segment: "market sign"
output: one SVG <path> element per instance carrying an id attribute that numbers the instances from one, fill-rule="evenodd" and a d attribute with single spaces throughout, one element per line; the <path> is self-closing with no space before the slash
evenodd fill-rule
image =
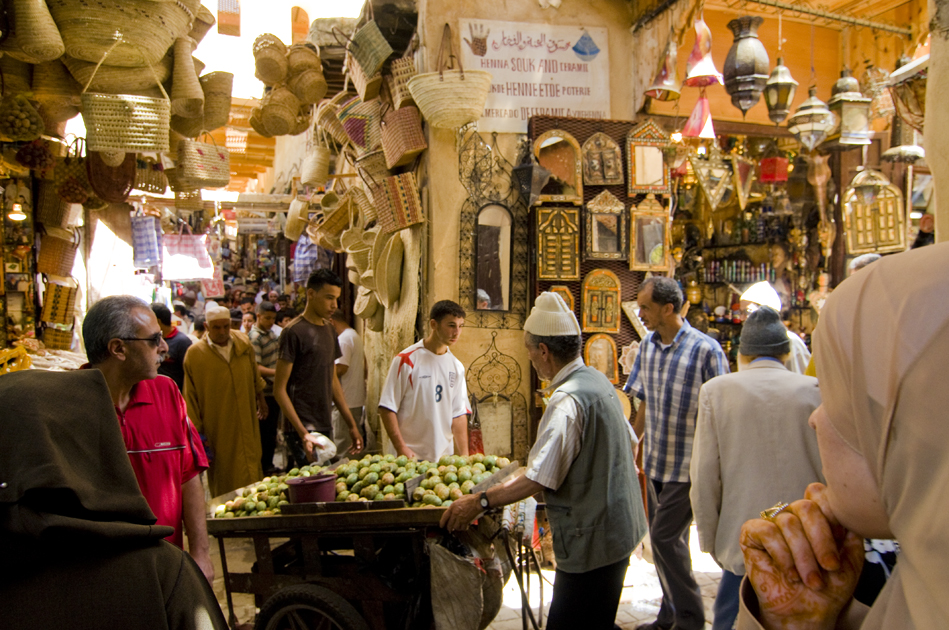
<path id="1" fill-rule="evenodd" d="M 273 232 L 272 220 L 264 217 L 258 218 L 237 218 L 238 234 L 254 234 L 258 235 L 267 234 Z"/>
<path id="2" fill-rule="evenodd" d="M 581 118 L 610 119 L 608 31 L 604 28 L 461 19 L 459 25 L 463 36 L 462 57 L 463 68 L 489 71 L 494 79 L 478 129 L 483 132 L 526 133 L 528 118 L 539 115 Z"/>

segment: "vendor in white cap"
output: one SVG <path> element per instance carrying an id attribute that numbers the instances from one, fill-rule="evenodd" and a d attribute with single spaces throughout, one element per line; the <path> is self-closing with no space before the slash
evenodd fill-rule
<path id="1" fill-rule="evenodd" d="M 768 306 L 781 314 L 782 305 L 779 295 L 772 285 L 766 281 L 762 281 L 750 286 L 740 297 L 741 308 L 749 314 L 754 311 L 760 306 Z M 787 335 L 790 342 L 790 353 L 785 365 L 790 371 L 800 374 L 804 374 L 810 360 L 811 353 L 800 336 L 788 330 Z"/>
<path id="2" fill-rule="evenodd" d="M 539 295 L 524 325 L 524 337 L 530 360 L 539 377 L 551 383 L 543 392 L 548 404 L 538 428 L 538 437 L 529 455 L 525 472 L 478 495 L 467 495 L 454 502 L 442 516 L 441 525 L 451 531 L 463 529 L 485 510 L 513 503 L 543 491 L 554 536 L 557 571 L 547 628 L 551 630 L 582 627 L 591 630 L 612 628 L 630 555 L 646 534 L 647 526 L 632 452 L 637 440 L 625 416 L 616 390 L 602 373 L 583 364 L 581 353 L 581 329 L 574 314 L 558 294 L 546 292 Z"/>

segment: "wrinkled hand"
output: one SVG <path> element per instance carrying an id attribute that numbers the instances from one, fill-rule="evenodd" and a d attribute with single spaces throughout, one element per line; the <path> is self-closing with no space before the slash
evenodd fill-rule
<path id="1" fill-rule="evenodd" d="M 309 433 L 306 433 L 301 436 L 301 440 L 303 444 L 307 458 L 311 461 L 315 461 L 314 449 L 319 447 L 316 436 Z"/>
<path id="2" fill-rule="evenodd" d="M 762 624 L 767 628 L 833 628 L 841 611 L 850 602 L 863 565 L 864 553 L 862 538 L 842 527 L 837 521 L 823 495 L 825 488 L 822 484 L 811 484 L 803 500 L 796 501 L 778 515 L 773 522 L 762 519 L 749 520 L 742 526 L 740 541 L 748 577 L 758 597 Z"/>
<path id="3" fill-rule="evenodd" d="M 348 452 L 350 454 L 356 454 L 363 450 L 363 441 L 361 432 L 356 427 L 351 427 L 349 430 L 350 436 L 352 440 L 352 445 Z"/>
<path id="4" fill-rule="evenodd" d="M 481 514 L 480 495 L 466 495 L 453 502 L 447 509 L 440 519 L 440 526 L 448 530 L 449 532 L 467 529 L 470 523 Z"/>
<path id="5" fill-rule="evenodd" d="M 202 552 L 192 552 L 191 554 L 192 558 L 201 570 L 204 576 L 205 576 L 209 583 L 213 585 L 214 576 L 215 574 L 213 564 L 207 551 Z"/>

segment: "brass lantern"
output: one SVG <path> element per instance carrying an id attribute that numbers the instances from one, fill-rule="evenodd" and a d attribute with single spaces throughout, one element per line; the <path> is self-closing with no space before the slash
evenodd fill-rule
<path id="1" fill-rule="evenodd" d="M 843 147 L 863 145 L 870 145 L 870 129 L 869 112 L 872 99 L 864 96 L 860 91 L 858 80 L 852 76 L 850 70 L 845 68 L 841 73 L 840 79 L 834 85 L 828 107 L 838 118 L 840 122 L 839 133 L 836 142 Z"/>
<path id="2" fill-rule="evenodd" d="M 898 115 L 911 126 L 922 133 L 925 114 L 926 90 L 929 56 L 926 54 L 899 68 L 890 75 L 890 90 Z"/>
<path id="3" fill-rule="evenodd" d="M 764 20 L 759 16 L 743 16 L 728 22 L 727 26 L 733 32 L 734 42 L 727 55 L 723 70 L 724 82 L 726 91 L 731 97 L 732 104 L 744 114 L 758 102 L 768 79 L 768 71 L 769 59 L 764 46 L 758 38 L 757 31 Z"/>
<path id="4" fill-rule="evenodd" d="M 763 92 L 770 119 L 776 124 L 780 124 L 789 114 L 798 83 L 792 77 L 789 70 L 783 63 L 783 58 L 779 57 L 777 63 L 766 84 Z"/>
<path id="5" fill-rule="evenodd" d="M 808 151 L 812 151 L 832 133 L 837 126 L 837 118 L 816 95 L 817 86 L 810 86 L 809 91 L 809 98 L 804 101 L 790 118 L 788 122 L 788 130 Z"/>

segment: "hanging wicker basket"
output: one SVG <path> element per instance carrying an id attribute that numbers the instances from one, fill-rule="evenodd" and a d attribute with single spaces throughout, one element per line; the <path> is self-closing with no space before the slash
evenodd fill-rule
<path id="1" fill-rule="evenodd" d="M 57 192 L 55 181 L 41 180 L 39 184 L 38 195 L 38 202 L 35 207 L 36 220 L 46 227 L 66 228 L 69 217 L 69 204 L 61 198 Z"/>
<path id="2" fill-rule="evenodd" d="M 376 98 L 379 96 L 383 82 L 383 78 L 380 72 L 370 75 L 366 75 L 360 65 L 354 61 L 351 55 L 347 55 L 345 66 L 348 75 L 351 79 L 359 97 L 364 101 L 368 101 Z"/>
<path id="3" fill-rule="evenodd" d="M 219 71 L 210 73 L 200 77 L 200 82 L 204 95 L 204 128 L 210 132 L 224 126 L 229 122 L 232 95 L 232 91 L 234 75 L 232 73 Z"/>
<path id="4" fill-rule="evenodd" d="M 341 146 L 348 143 L 349 139 L 343 126 L 337 115 L 338 111 L 338 106 L 342 99 L 348 99 L 353 95 L 341 92 L 331 99 L 322 101 L 318 106 L 316 110 L 316 124 L 331 137 Z"/>
<path id="5" fill-rule="evenodd" d="M 64 64 L 59 59 L 34 66 L 32 90 L 34 99 L 42 106 L 45 120 L 56 123 L 68 120 L 76 116 L 79 112 L 81 87 L 70 74 Z"/>
<path id="6" fill-rule="evenodd" d="M 51 16 L 46 2 L 39 0 L 12 0 L 12 8 L 16 41 L 20 50 L 34 63 L 53 61 L 62 56 L 66 49 L 58 27 Z"/>
<path id="7" fill-rule="evenodd" d="M 341 123 L 349 140 L 362 152 L 372 151 L 381 147 L 380 111 L 381 105 L 378 100 L 365 102 L 358 97 L 354 97 L 339 107 L 337 116 Z"/>
<path id="8" fill-rule="evenodd" d="M 382 115 L 381 130 L 381 138 L 385 159 L 386 166 L 390 169 L 411 163 L 416 157 L 428 147 L 422 129 L 420 115 L 418 109 L 413 106 L 406 106 L 397 110 L 389 109 Z"/>
<path id="9" fill-rule="evenodd" d="M 212 12 L 201 4 L 195 17 L 192 29 L 187 35 L 194 40 L 196 44 L 199 44 L 216 22 L 215 18 Z"/>
<path id="10" fill-rule="evenodd" d="M 262 99 L 260 120 L 271 135 L 275 136 L 288 134 L 297 127 L 297 121 L 301 104 L 299 100 L 287 87 L 278 87 L 273 89 Z"/>
<path id="11" fill-rule="evenodd" d="M 443 30 L 443 34 L 437 62 L 438 71 L 417 75 L 408 81 L 409 89 L 425 120 L 433 127 L 455 129 L 481 118 L 486 100 L 491 86 L 492 76 L 489 72 L 476 70 L 464 71 L 459 57 L 452 52 L 450 26 L 446 23 Z M 458 68 L 453 70 L 449 64 L 451 58 L 457 62 Z"/>
<path id="12" fill-rule="evenodd" d="M 195 42 L 186 36 L 177 39 L 174 45 L 174 66 L 171 96 L 171 108 L 174 115 L 186 118 L 199 118 L 203 116 L 204 100 L 204 93 L 201 87 L 196 70 L 196 60 L 192 58 Z"/>
<path id="13" fill-rule="evenodd" d="M 16 59 L 6 54 L 0 57 L 0 70 L 3 76 L 2 94 L 0 96 L 4 97 L 31 91 L 32 77 L 34 66 L 28 63 Z"/>
<path id="14" fill-rule="evenodd" d="M 321 70 L 315 69 L 305 69 L 293 75 L 288 82 L 288 87 L 301 102 L 305 104 L 314 104 L 319 102 L 327 92 L 327 83 Z"/>
<path id="15" fill-rule="evenodd" d="M 408 56 L 393 60 L 391 67 L 391 77 L 389 77 L 389 85 L 394 108 L 398 109 L 415 102 L 408 87 L 408 81 L 412 78 L 417 75 L 415 63 L 413 58 Z"/>
<path id="16" fill-rule="evenodd" d="M 136 161 L 136 171 L 134 183 L 134 188 L 145 192 L 149 192 L 157 194 L 164 194 L 168 186 L 168 181 L 161 163 L 150 157 L 139 156 Z"/>
<path id="17" fill-rule="evenodd" d="M 70 240 L 47 234 L 40 239 L 40 249 L 37 259 L 36 269 L 38 273 L 62 276 L 70 276 L 78 248 L 78 244 L 75 239 Z"/>
<path id="18" fill-rule="evenodd" d="M 329 177 L 329 167 L 333 154 L 328 145 L 325 132 L 318 126 L 313 130 L 314 138 L 313 145 L 305 158 L 301 167 L 301 183 L 307 186 L 315 187 L 325 185 Z"/>
<path id="19" fill-rule="evenodd" d="M 68 70 L 80 85 L 89 85 L 89 90 L 96 92 L 111 93 L 135 93 L 140 90 L 157 89 L 155 82 L 156 76 L 160 84 L 164 84 L 171 75 L 173 64 L 173 56 L 167 54 L 154 66 L 155 76 L 141 68 L 133 68 L 101 64 L 98 68 L 96 62 L 89 62 L 65 56 L 62 60 Z"/>
<path id="20" fill-rule="evenodd" d="M 253 44 L 253 52 L 255 59 L 256 77 L 269 86 L 273 86 L 286 80 L 289 67 L 287 56 L 287 49 L 284 43 L 276 36 L 268 32 L 259 36 Z"/>
<path id="21" fill-rule="evenodd" d="M 360 27 L 349 41 L 346 47 L 348 52 L 352 55 L 366 76 L 373 76 L 381 70 L 384 63 L 393 52 L 393 50 L 378 27 L 373 18 L 370 4 L 370 18 L 367 23 Z M 333 30 L 339 40 L 339 35 L 346 36 L 338 29 Z"/>

